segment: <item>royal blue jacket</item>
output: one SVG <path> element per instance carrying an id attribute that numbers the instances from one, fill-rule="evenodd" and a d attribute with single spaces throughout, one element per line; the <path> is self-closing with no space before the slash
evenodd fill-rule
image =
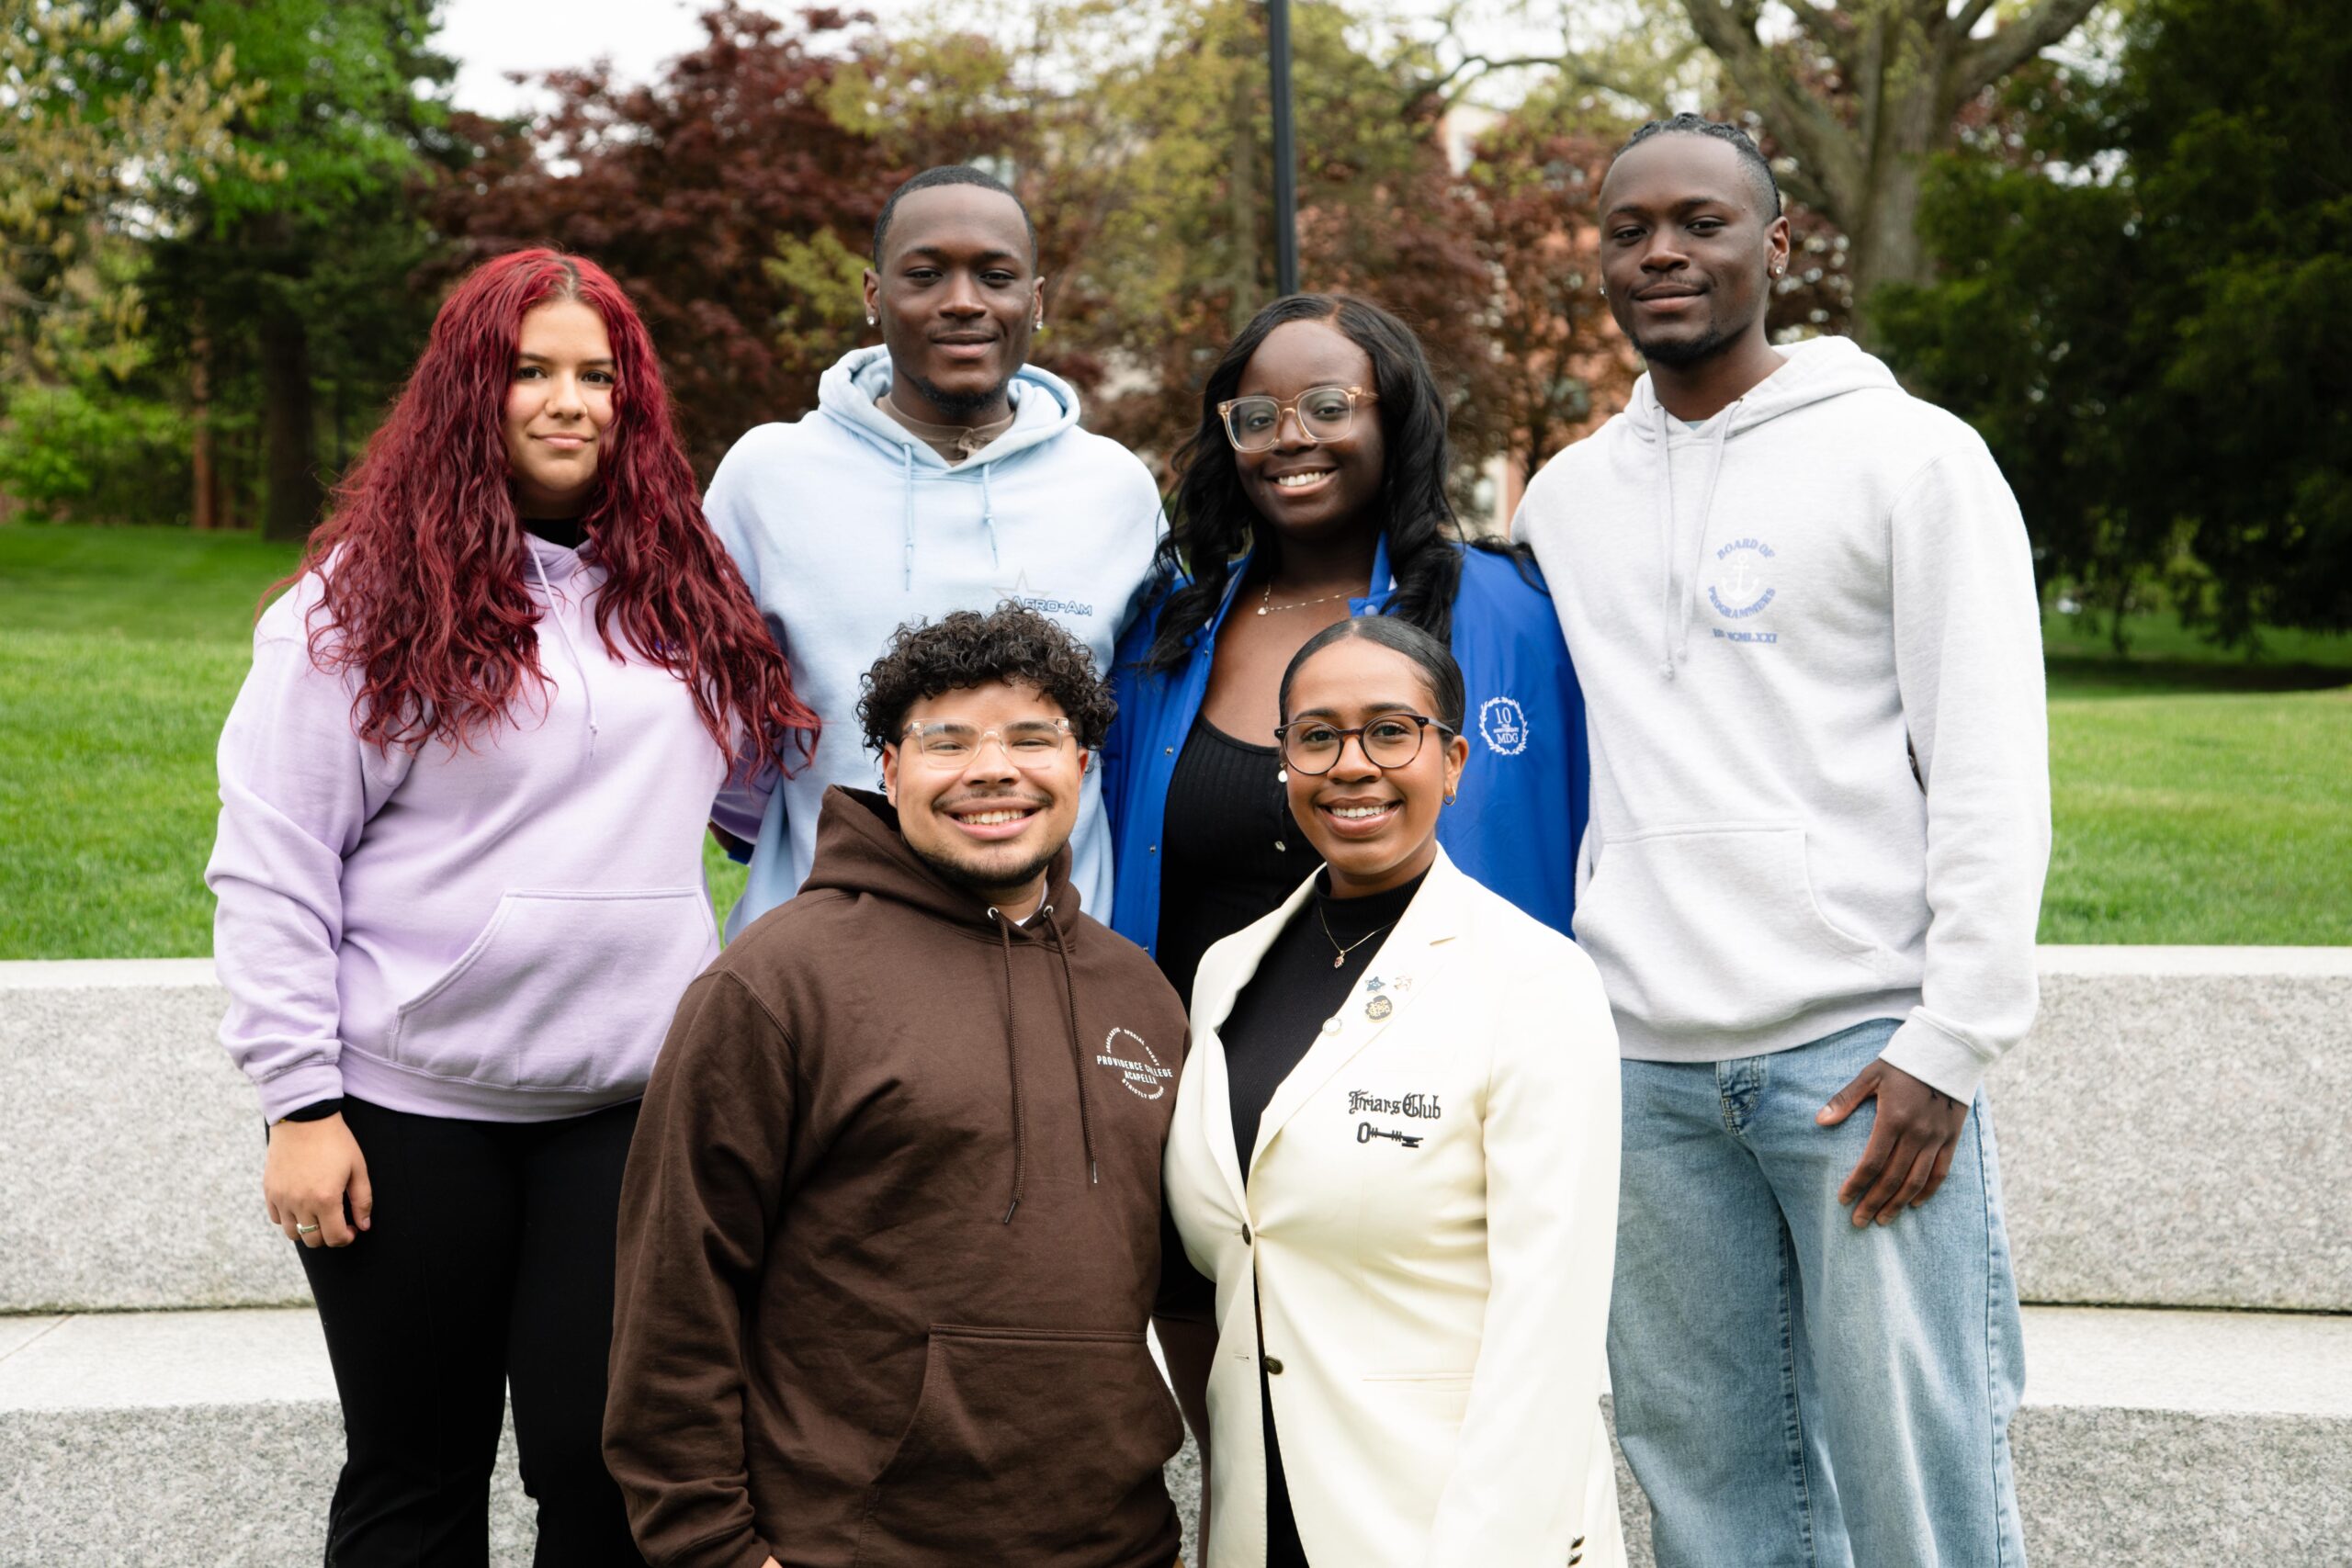
<path id="1" fill-rule="evenodd" d="M 1471 749 L 1456 802 L 1441 815 L 1439 840 L 1459 868 L 1563 934 L 1569 933 L 1576 886 L 1576 859 L 1589 809 L 1584 703 L 1552 601 L 1509 556 L 1466 548 L 1453 611 L 1452 649 L 1466 682 L 1465 728 Z M 1119 710 L 1102 753 L 1102 789 L 1115 857 L 1113 928 L 1155 954 L 1161 892 L 1159 840 L 1170 777 L 1207 689 L 1216 641 L 1246 572 L 1246 558 L 1235 566 L 1223 604 L 1182 667 L 1159 675 L 1140 667 L 1156 634 L 1159 610 L 1140 618 L 1119 645 L 1113 678 Z M 1394 587 L 1384 536 L 1375 557 L 1371 582 L 1387 585 L 1378 595 L 1350 599 L 1351 615 L 1380 613 Z"/>

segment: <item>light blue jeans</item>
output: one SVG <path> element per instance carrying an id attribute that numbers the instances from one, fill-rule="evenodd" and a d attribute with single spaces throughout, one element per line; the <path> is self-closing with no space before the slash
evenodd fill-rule
<path id="1" fill-rule="evenodd" d="M 1973 1106 L 1944 1184 L 1926 1204 L 1859 1232 L 1836 1192 L 1862 1154 L 1876 1114 L 1874 1099 L 1836 1127 L 1816 1126 L 1814 1114 L 1882 1051 L 1896 1025 L 1879 1020 L 1787 1052 L 1706 1064 L 1623 1063 L 1622 1197 L 1609 1354 L 1617 1434 L 1650 1503 L 1658 1568 L 2023 1568 L 2007 1429 L 2024 1382 L 2019 1314 L 2000 1203 L 1995 1139 L 1983 1097 Z"/>

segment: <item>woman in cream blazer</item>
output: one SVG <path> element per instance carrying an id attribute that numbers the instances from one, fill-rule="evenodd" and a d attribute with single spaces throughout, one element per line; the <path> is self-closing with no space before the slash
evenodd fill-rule
<path id="1" fill-rule="evenodd" d="M 1328 864 L 1272 914 L 1211 948 L 1193 987 L 1191 1039 L 1165 1159 L 1165 1194 L 1185 1261 L 1214 1284 L 1214 1335 L 1165 1313 L 1159 1329 L 1181 1400 L 1197 1426 L 1206 1385 L 1207 1568 L 1261 1568 L 1269 1562 L 1267 1429 L 1274 1431 L 1298 1545 L 1315 1568 L 1554 1568 L 1623 1564 L 1612 1457 L 1600 1413 L 1618 1179 L 1618 1054 L 1597 972 L 1575 945 L 1458 871 L 1435 844 L 1435 826 L 1465 762 L 1460 677 L 1443 644 L 1405 623 L 1368 616 L 1337 624 L 1304 646 L 1283 680 L 1281 739 L 1292 813 Z M 1240 1016 L 1329 1011 L 1300 1039 L 1277 1036 L 1272 1060 L 1229 1058 L 1222 1028 Z M 1238 1139 L 1235 1087 L 1284 1067 L 1250 1135 Z M 1347 920 L 1352 897 L 1374 913 L 1408 896 L 1391 928 L 1363 934 Z M 1291 995 L 1249 994 L 1262 965 Z M 1243 1030 L 1265 1049 L 1263 1023 Z"/>

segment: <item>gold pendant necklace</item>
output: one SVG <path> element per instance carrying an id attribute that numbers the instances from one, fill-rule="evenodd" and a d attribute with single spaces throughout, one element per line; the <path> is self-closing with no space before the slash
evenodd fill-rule
<path id="1" fill-rule="evenodd" d="M 1342 948 L 1330 931 L 1319 903 L 1316 907 L 1317 917 L 1325 935 L 1337 951 L 1332 966 L 1337 969 L 1341 967 L 1348 954 L 1382 933 L 1389 927 L 1385 924 L 1354 942 Z"/>
<path id="2" fill-rule="evenodd" d="M 1343 592 L 1276 606 L 1270 605 L 1272 581 L 1269 577 L 1261 599 L 1261 603 L 1255 612 L 1259 616 L 1266 615 L 1272 611 L 1285 611 L 1351 597 L 1350 593 Z"/>

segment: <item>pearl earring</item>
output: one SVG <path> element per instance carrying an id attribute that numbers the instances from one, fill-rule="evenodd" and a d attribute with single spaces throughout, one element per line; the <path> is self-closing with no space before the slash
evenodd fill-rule
<path id="1" fill-rule="evenodd" d="M 1286 783 L 1288 776 L 1286 768 L 1278 768 L 1277 778 L 1277 783 Z"/>
<path id="2" fill-rule="evenodd" d="M 866 317 L 866 321 L 869 326 L 877 325 L 877 318 L 875 313 L 869 312 Z"/>

